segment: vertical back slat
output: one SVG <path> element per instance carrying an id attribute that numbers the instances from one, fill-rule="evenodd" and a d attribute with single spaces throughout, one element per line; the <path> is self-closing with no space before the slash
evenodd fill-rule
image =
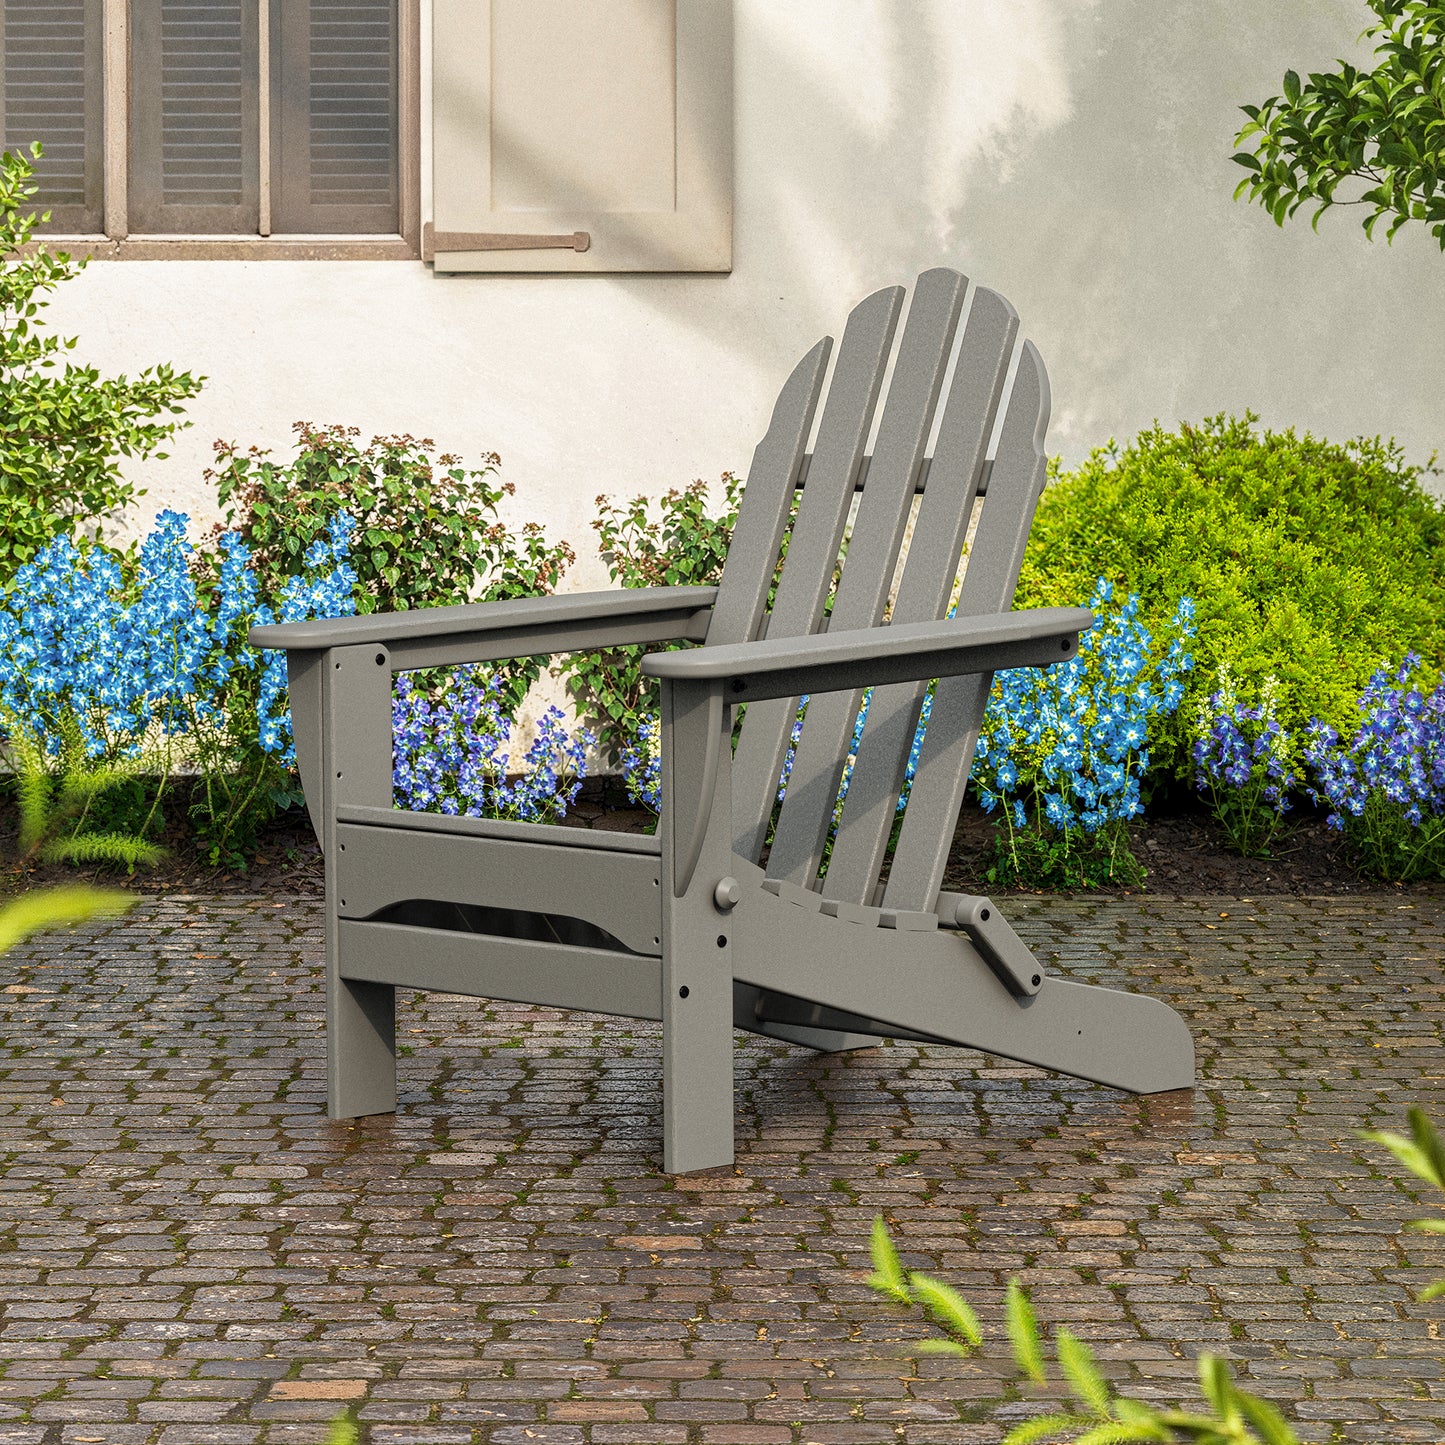
<path id="1" fill-rule="evenodd" d="M 967 278 L 948 268 L 923 273 L 915 288 L 830 618 L 830 630 L 869 628 L 881 623 L 967 286 Z M 822 694 L 810 700 L 805 725 L 795 753 L 787 791 L 769 857 L 768 876 L 803 884 L 815 877 L 825 844 L 840 779 L 862 695 L 858 692 Z"/>
<path id="2" fill-rule="evenodd" d="M 904 296 L 903 287 L 893 287 L 877 292 L 860 303 L 850 315 L 839 350 L 785 562 L 766 628 L 769 636 L 796 636 L 816 632 L 822 618 L 859 469 Z M 733 761 L 734 850 L 745 859 L 755 860 L 761 851 L 798 700 L 776 699 L 749 706 Z M 767 566 L 762 582 L 765 589 L 772 569 Z"/>
<path id="3" fill-rule="evenodd" d="M 777 398 L 766 434 L 755 449 L 709 624 L 707 642 L 717 644 L 751 641 L 757 638 L 831 351 L 833 339 L 824 336 L 795 367 Z"/>
<path id="4" fill-rule="evenodd" d="M 1046 474 L 1045 437 L 1050 407 L 1048 380 L 1041 357 L 1031 342 L 1025 342 L 961 591 L 958 613 L 966 616 L 1011 609 L 1033 514 Z M 940 679 L 884 900 L 886 907 L 920 910 L 930 908 L 940 887 L 993 674 Z"/>
<path id="5" fill-rule="evenodd" d="M 892 615 L 893 622 L 908 623 L 939 619 L 946 613 L 1017 332 L 1019 318 L 1005 299 L 986 288 L 977 288 L 970 307 L 955 372 Z M 823 888 L 826 897 L 852 902 L 871 903 L 885 854 L 924 693 L 924 685 L 907 683 L 875 688 Z"/>

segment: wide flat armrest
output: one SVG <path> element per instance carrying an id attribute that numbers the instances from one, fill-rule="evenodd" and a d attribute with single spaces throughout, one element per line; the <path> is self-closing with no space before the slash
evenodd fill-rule
<path id="1" fill-rule="evenodd" d="M 642 661 L 645 674 L 692 683 L 717 682 L 731 699 L 740 701 L 842 690 L 951 675 L 997 671 L 1019 666 L 1046 666 L 1076 655 L 1079 633 L 1093 626 L 1093 613 L 1083 608 L 1045 608 L 975 617 L 761 640 L 651 655 Z"/>
<path id="2" fill-rule="evenodd" d="M 607 590 L 516 599 L 258 626 L 251 628 L 248 640 L 257 648 L 316 650 L 339 646 L 398 642 L 553 625 L 612 617 L 634 617 L 662 611 L 709 608 L 716 595 L 716 587 L 663 587 Z"/>

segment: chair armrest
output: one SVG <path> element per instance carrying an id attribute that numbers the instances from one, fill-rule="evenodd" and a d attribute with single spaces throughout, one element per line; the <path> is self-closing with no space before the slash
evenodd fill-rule
<path id="1" fill-rule="evenodd" d="M 998 671 L 1020 666 L 1044 666 L 1076 655 L 1078 634 L 1093 625 L 1093 613 L 1081 608 L 1047 608 L 972 617 L 771 639 L 653 655 L 643 660 L 643 671 L 652 676 L 693 683 L 718 682 L 732 701 L 743 701 L 835 691 L 961 674 Z"/>
<path id="2" fill-rule="evenodd" d="M 252 646 L 306 652 L 356 645 L 387 647 L 392 671 L 456 662 L 493 660 L 610 645 L 703 637 L 717 588 L 708 586 L 616 589 L 257 626 L 248 633 Z"/>

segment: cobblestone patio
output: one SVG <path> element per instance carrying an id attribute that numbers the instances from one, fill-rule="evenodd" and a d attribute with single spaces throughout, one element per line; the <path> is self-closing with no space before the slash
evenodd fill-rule
<path id="1" fill-rule="evenodd" d="M 405 996 L 402 1111 L 349 1126 L 325 1120 L 317 905 L 170 896 L 104 928 L 39 938 L 0 961 L 7 1050 L 0 1082 L 6 1163 L 0 1185 L 0 1445 L 309 1442 L 349 1403 L 373 1445 L 614 1445 L 989 1442 L 1037 1403 L 1004 1399 L 1000 1285 L 1015 1271 L 1033 1286 L 1040 1317 L 1076 1328 L 1121 1386 L 1154 1399 L 1190 1398 L 1197 1349 L 1226 1353 L 1250 1387 L 1287 1403 L 1307 1439 L 1435 1441 L 1445 1437 L 1444 1302 L 1417 1305 L 1412 1293 L 1445 1267 L 1445 1245 L 1399 1227 L 1422 1210 L 1380 1151 L 1353 1138 L 1361 1123 L 1398 1125 L 1411 1101 L 1445 1116 L 1443 899 L 1385 893 L 1343 900 L 1031 900 L 1011 908 L 1020 932 L 1070 975 L 1155 992 L 1185 1012 L 1201 1052 L 1198 1092 L 1142 1100 L 963 1052 L 901 1045 L 829 1060 L 755 1038 L 739 1047 L 739 1168 L 676 1183 L 660 1175 L 657 1027 L 455 998 Z M 910 1360 L 901 1347 L 924 1331 L 865 1287 L 868 1229 L 882 1210 L 906 1258 L 962 1287 L 993 1332 L 980 1361 Z"/>

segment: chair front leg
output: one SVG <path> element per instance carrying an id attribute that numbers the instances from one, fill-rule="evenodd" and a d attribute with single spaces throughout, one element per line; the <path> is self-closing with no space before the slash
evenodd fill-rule
<path id="1" fill-rule="evenodd" d="M 730 911 L 719 899 L 719 887 L 731 869 L 731 717 L 719 686 L 662 681 L 662 766 L 663 800 L 660 827 L 662 878 L 664 1172 L 676 1174 L 733 1164 L 734 1152 L 732 930 Z"/>
<path id="2" fill-rule="evenodd" d="M 320 658 L 321 843 L 326 864 L 326 989 L 328 1113 L 331 1118 L 350 1118 L 396 1110 L 395 1021 L 395 988 L 391 985 L 346 978 L 344 918 L 346 907 L 338 866 L 337 808 L 344 805 L 390 806 L 392 799 L 392 677 L 389 652 L 383 645 L 332 648 Z"/>

